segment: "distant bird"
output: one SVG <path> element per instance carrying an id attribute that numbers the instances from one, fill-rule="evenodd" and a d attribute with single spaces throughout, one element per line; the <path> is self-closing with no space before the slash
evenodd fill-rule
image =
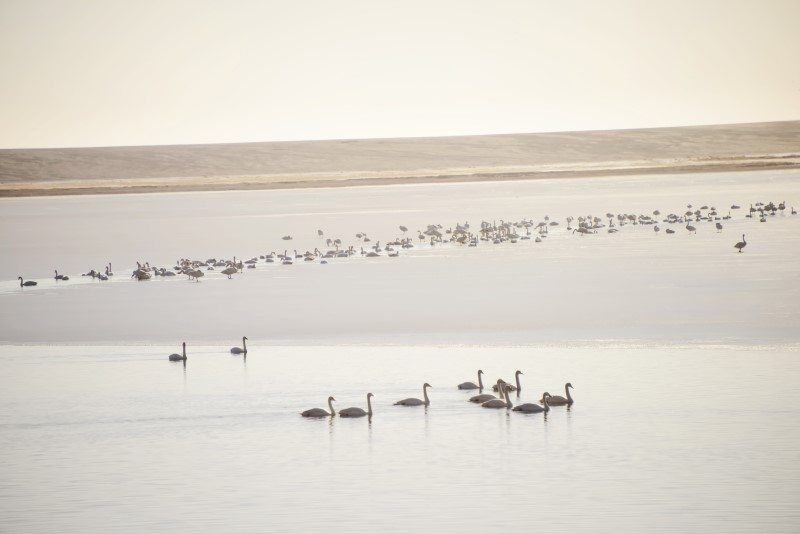
<path id="1" fill-rule="evenodd" d="M 533 413 L 548 412 L 549 408 L 548 401 L 551 395 L 547 392 L 544 392 L 542 396 L 543 402 L 543 406 L 539 406 L 538 404 L 531 403 L 527 403 L 514 407 L 512 411 L 516 411 L 526 413 Z"/>
<path id="2" fill-rule="evenodd" d="M 234 274 L 238 271 L 235 267 L 231 266 L 221 271 L 222 274 L 227 275 L 229 279 L 232 279 L 232 274 Z"/>
<path id="3" fill-rule="evenodd" d="M 408 231 L 408 228 L 406 226 L 400 225 L 399 228 L 404 234 Z"/>
<path id="4" fill-rule="evenodd" d="M 182 354 L 172 353 L 174 354 L 169 355 L 168 359 L 171 361 L 183 361 L 187 360 L 186 351 L 186 342 L 182 342 Z"/>
<path id="5" fill-rule="evenodd" d="M 238 347 L 233 347 L 230 349 L 230 353 L 233 354 L 247 354 L 247 349 L 246 345 L 247 337 L 243 337 L 242 340 L 243 344 L 242 348 Z"/>
<path id="6" fill-rule="evenodd" d="M 423 393 L 424 401 L 417 398 L 409 398 L 401 400 L 395 403 L 395 405 L 410 406 L 421 406 L 419 405 L 430 406 L 430 401 L 427 394 L 427 388 L 432 387 L 426 382 L 423 386 Z"/>
<path id="7" fill-rule="evenodd" d="M 574 402 L 570 394 L 570 389 L 574 389 L 571 383 L 565 383 L 565 393 L 566 397 L 558 396 L 550 396 L 546 399 L 542 397 L 538 403 L 542 404 L 547 401 L 551 406 L 564 405 L 572 405 Z"/>
<path id="8" fill-rule="evenodd" d="M 685 227 L 691 234 L 692 232 L 696 233 L 696 227 L 687 223 L 686 227 Z"/>
<path id="9" fill-rule="evenodd" d="M 332 403 L 336 399 L 332 396 L 328 396 L 328 404 L 330 412 L 328 412 L 323 409 L 319 408 L 315 408 L 307 410 L 300 414 L 304 417 L 315 418 L 328 417 L 332 417 L 337 414 L 333 408 Z"/>
<path id="10" fill-rule="evenodd" d="M 373 397 L 373 393 L 367 393 L 367 399 L 368 411 L 364 411 L 362 408 L 356 407 L 347 408 L 340 411 L 339 414 L 340 417 L 351 418 L 367 416 L 372 416 L 373 414 L 371 406 L 371 397 Z"/>
<path id="11" fill-rule="evenodd" d="M 27 287 L 39 285 L 36 281 L 23 281 L 23 277 L 18 277 L 18 278 L 20 282 L 20 287 L 27 286 Z"/>
<path id="12" fill-rule="evenodd" d="M 733 246 L 737 249 L 740 254 L 747 244 L 747 243 L 745 239 L 745 234 L 743 234 L 742 237 L 742 241 L 738 242 Z"/>
<path id="13" fill-rule="evenodd" d="M 715 225 L 718 232 L 722 230 L 723 229 L 723 225 L 721 223 L 717 222 L 716 223 Z"/>
<path id="14" fill-rule="evenodd" d="M 286 235 L 281 238 L 283 240 L 292 240 L 292 237 L 290 235 Z"/>
<path id="15" fill-rule="evenodd" d="M 672 229 L 666 229 L 666 233 L 669 234 L 673 234 L 676 232 Z"/>
<path id="16" fill-rule="evenodd" d="M 521 391 L 520 375 L 524 374 L 522 371 L 518 370 L 515 373 L 515 378 L 516 386 L 506 383 L 508 382 L 502 381 L 502 382 L 507 385 L 509 391 Z M 494 392 L 495 391 L 499 391 L 499 385 L 495 384 L 492 388 Z"/>
<path id="17" fill-rule="evenodd" d="M 471 382 L 465 382 L 458 385 L 458 389 L 462 390 L 483 389 L 482 378 L 483 371 L 478 369 L 478 384 Z"/>
<path id="18" fill-rule="evenodd" d="M 65 281 L 69 280 L 69 277 L 65 275 L 59 275 L 56 269 L 55 272 L 55 280 L 58 281 L 60 280 Z"/>
<path id="19" fill-rule="evenodd" d="M 318 236 L 321 237 L 324 235 L 323 230 L 319 229 L 317 231 Z"/>
<path id="20" fill-rule="evenodd" d="M 501 391 L 501 398 L 497 399 L 492 399 L 485 402 L 481 404 L 482 407 L 487 408 L 497 409 L 504 408 L 511 408 L 513 407 L 510 400 L 508 396 L 508 385 L 503 383 L 496 384 L 500 387 Z"/>

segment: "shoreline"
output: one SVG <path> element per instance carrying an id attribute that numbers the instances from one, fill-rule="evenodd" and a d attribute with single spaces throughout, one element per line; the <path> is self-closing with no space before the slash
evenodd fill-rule
<path id="1" fill-rule="evenodd" d="M 60 196 L 218 191 L 267 190 L 446 183 L 490 182 L 619 176 L 781 170 L 800 168 L 800 154 L 782 154 L 778 155 L 760 155 L 737 158 L 722 158 L 660 162 L 609 162 L 592 166 L 559 166 L 463 168 L 398 172 L 377 171 L 371 172 L 284 174 L 244 176 L 207 176 L 148 179 L 68 180 L 33 182 L 14 182 L 0 183 L 0 198 L 14 198 Z"/>

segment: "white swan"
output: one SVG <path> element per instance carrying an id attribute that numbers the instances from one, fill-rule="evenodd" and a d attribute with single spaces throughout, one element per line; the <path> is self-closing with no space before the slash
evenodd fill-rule
<path id="1" fill-rule="evenodd" d="M 432 387 L 431 385 L 426 382 L 423 386 L 423 393 L 424 401 L 417 398 L 409 398 L 401 400 L 395 403 L 395 405 L 410 406 L 421 406 L 419 405 L 430 406 L 430 401 L 427 392 L 427 388 Z"/>
<path id="2" fill-rule="evenodd" d="M 550 406 L 555 406 L 570 405 L 575 403 L 570 394 L 570 388 L 574 389 L 571 383 L 565 383 L 565 391 L 566 397 L 558 396 L 549 396 L 547 401 Z M 538 401 L 541 405 L 545 401 L 544 397 Z"/>
<path id="3" fill-rule="evenodd" d="M 493 399 L 485 402 L 481 404 L 482 407 L 487 408 L 499 409 L 502 408 L 512 408 L 513 406 L 508 396 L 508 385 L 503 383 L 502 386 L 501 397 L 505 398 L 505 402 L 502 398 L 498 399 Z"/>
<path id="4" fill-rule="evenodd" d="M 332 417 L 336 415 L 336 413 L 331 403 L 336 399 L 332 396 L 328 396 L 328 404 L 330 412 L 328 412 L 323 409 L 319 408 L 315 408 L 307 410 L 301 413 L 301 416 L 306 417 L 315 418 L 328 417 Z"/>
<path id="5" fill-rule="evenodd" d="M 550 398 L 550 394 L 548 392 L 544 392 L 542 396 L 543 403 L 543 407 L 537 404 L 529 403 L 522 404 L 517 406 L 513 408 L 513 411 L 516 411 L 524 413 L 533 413 L 548 412 L 549 410 L 548 399 Z"/>
<path id="6" fill-rule="evenodd" d="M 187 359 L 186 352 L 186 342 L 182 342 L 182 354 L 172 353 L 174 354 L 169 355 L 169 360 L 172 361 L 184 361 Z"/>
<path id="7" fill-rule="evenodd" d="M 353 407 L 344 409 L 339 412 L 339 417 L 347 417 L 351 418 L 355 417 L 372 416 L 373 412 L 371 406 L 371 397 L 373 397 L 373 393 L 367 393 L 367 401 L 368 409 L 366 412 L 362 409 L 358 407 Z"/>
<path id="8" fill-rule="evenodd" d="M 502 382 L 508 385 L 509 391 L 521 391 L 521 387 L 519 375 L 525 374 L 522 371 L 518 370 L 515 373 L 515 378 L 516 386 L 511 385 L 504 381 Z M 492 388 L 494 392 L 495 391 L 499 391 L 498 384 L 494 384 Z"/>
<path id="9" fill-rule="evenodd" d="M 238 347 L 233 347 L 230 349 L 230 353 L 233 354 L 247 354 L 246 340 L 249 339 L 246 337 L 242 337 L 243 344 L 242 348 Z"/>
<path id="10" fill-rule="evenodd" d="M 482 378 L 483 371 L 478 369 L 478 384 L 471 382 L 466 382 L 462 383 L 457 386 L 459 390 L 483 389 Z"/>

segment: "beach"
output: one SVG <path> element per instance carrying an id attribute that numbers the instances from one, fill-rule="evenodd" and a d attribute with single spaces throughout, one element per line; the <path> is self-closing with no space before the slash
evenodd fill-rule
<path id="1" fill-rule="evenodd" d="M 781 122 L 648 129 L 426 138 L 383 139 L 131 147 L 0 150 L 0 196 L 24 196 L 272 189 L 425 183 L 470 182 L 603 176 L 800 168 L 800 121 Z"/>

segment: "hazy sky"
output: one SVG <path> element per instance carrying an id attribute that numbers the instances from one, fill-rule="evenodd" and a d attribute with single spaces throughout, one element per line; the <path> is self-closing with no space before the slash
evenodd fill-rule
<path id="1" fill-rule="evenodd" d="M 800 119 L 800 0 L 696 0 L 688 1 L 637 0 L 413 1 L 292 0 L 268 1 L 62 1 L 0 0 L 0 147 L 85 146 L 444 135 L 615 128 Z"/>

